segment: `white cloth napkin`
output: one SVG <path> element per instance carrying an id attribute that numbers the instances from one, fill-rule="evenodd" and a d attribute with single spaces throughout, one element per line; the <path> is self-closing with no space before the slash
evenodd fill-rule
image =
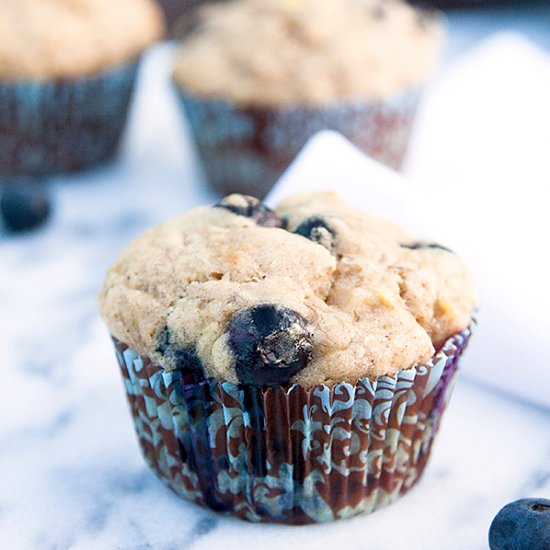
<path id="1" fill-rule="evenodd" d="M 420 115 L 406 169 L 410 181 L 363 155 L 338 134 L 324 131 L 312 139 L 267 198 L 272 204 L 295 192 L 307 190 L 336 190 L 352 204 L 373 214 L 394 220 L 415 235 L 436 240 L 453 248 L 469 265 L 478 283 L 480 298 L 479 326 L 465 361 L 464 375 L 535 402 L 550 407 L 550 120 L 550 57 L 517 34 L 500 34 L 489 39 L 461 59 L 442 76 L 427 96 Z"/>

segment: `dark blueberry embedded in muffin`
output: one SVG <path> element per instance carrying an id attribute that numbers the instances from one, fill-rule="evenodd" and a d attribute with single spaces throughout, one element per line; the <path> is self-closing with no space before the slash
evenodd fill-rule
<path id="1" fill-rule="evenodd" d="M 156 348 L 156 352 L 165 355 L 169 348 L 173 345 L 171 332 L 167 325 L 162 330 L 158 335 L 156 339 L 157 344 Z"/>
<path id="2" fill-rule="evenodd" d="M 336 237 L 335 233 L 326 220 L 318 216 L 313 216 L 308 218 L 298 225 L 293 232 L 319 244 L 323 246 L 332 252 L 336 245 Z"/>
<path id="3" fill-rule="evenodd" d="M 215 205 L 216 208 L 223 208 L 235 214 L 252 219 L 259 225 L 265 227 L 276 227 L 280 228 L 284 226 L 283 222 L 277 214 L 255 197 L 245 195 L 233 194 L 224 198 Z"/>
<path id="4" fill-rule="evenodd" d="M 416 242 L 412 243 L 402 243 L 399 245 L 403 248 L 414 250 L 421 250 L 425 249 L 440 250 L 445 251 L 451 253 L 455 253 L 450 249 L 437 243 L 429 242 Z"/>
<path id="5" fill-rule="evenodd" d="M 522 499 L 509 504 L 500 510 L 491 524 L 489 532 L 489 545 L 491 550 L 550 550 L 550 500 L 544 499 Z"/>
<path id="6" fill-rule="evenodd" d="M 7 229 L 14 232 L 25 231 L 37 228 L 46 221 L 50 213 L 50 203 L 46 192 L 42 185 L 28 184 L 12 184 L 3 187 L 2 194 L 0 201 L 0 211 Z"/>
<path id="7" fill-rule="evenodd" d="M 255 386 L 269 386 L 286 384 L 290 378 L 307 365 L 312 353 L 311 335 L 308 330 L 306 320 L 299 314 L 291 309 L 271 304 L 262 304 L 237 312 L 231 320 L 228 327 L 229 345 L 236 361 L 236 371 L 240 382 Z"/>
<path id="8" fill-rule="evenodd" d="M 192 346 L 181 347 L 174 343 L 171 332 L 166 325 L 157 338 L 157 346 L 156 351 L 162 355 L 165 361 L 166 366 L 172 369 L 195 371 L 200 373 L 204 372 L 202 361 Z"/>

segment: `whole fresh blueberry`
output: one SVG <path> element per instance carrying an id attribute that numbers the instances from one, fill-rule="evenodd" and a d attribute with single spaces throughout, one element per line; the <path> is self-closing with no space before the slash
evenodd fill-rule
<path id="1" fill-rule="evenodd" d="M 158 336 L 156 351 L 162 355 L 167 366 L 171 369 L 175 369 L 200 372 L 204 372 L 203 365 L 201 360 L 193 346 L 181 346 L 175 343 L 173 336 L 169 328 L 165 326 Z"/>
<path id="2" fill-rule="evenodd" d="M 451 249 L 437 243 L 431 242 L 415 242 L 413 243 L 402 243 L 399 245 L 403 248 L 414 250 L 422 250 L 426 249 L 446 251 L 446 252 L 453 253 Z"/>
<path id="3" fill-rule="evenodd" d="M 295 374 L 307 365 L 311 358 L 312 350 L 311 335 L 308 329 L 306 320 L 298 313 L 285 307 L 271 304 L 262 304 L 237 312 L 228 325 L 229 346 L 236 361 L 236 371 L 240 382 L 255 386 L 271 386 L 285 384 Z"/>
<path id="4" fill-rule="evenodd" d="M 284 224 L 276 212 L 272 210 L 255 197 L 237 194 L 233 194 L 224 198 L 213 207 L 218 208 L 223 208 L 237 215 L 243 216 L 254 220 L 259 225 L 265 227 L 275 227 L 282 228 Z"/>
<path id="5" fill-rule="evenodd" d="M 8 230 L 15 232 L 25 231 L 37 228 L 46 221 L 50 213 L 50 203 L 46 192 L 42 184 L 22 184 L 11 184 L 3 186 L 0 202 L 0 211 L 5 224 Z"/>
<path id="6" fill-rule="evenodd" d="M 498 512 L 490 527 L 489 534 L 489 545 L 491 550 L 550 550 L 550 500 L 544 499 L 521 499 L 507 505 Z"/>
<path id="7" fill-rule="evenodd" d="M 328 249 L 329 251 L 333 251 L 336 245 L 336 235 L 333 229 L 325 219 L 319 216 L 312 216 L 299 224 L 293 232 L 321 245 Z"/>

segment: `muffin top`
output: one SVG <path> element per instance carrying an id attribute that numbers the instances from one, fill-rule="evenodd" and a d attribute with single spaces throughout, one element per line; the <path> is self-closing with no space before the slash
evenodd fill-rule
<path id="1" fill-rule="evenodd" d="M 78 77 L 91 74 L 106 68 L 132 59 L 151 43 L 163 35 L 163 15 L 153 0 L 1 0 L 0 5 L 0 79 L 42 79 Z"/>
<path id="2" fill-rule="evenodd" d="M 197 96 L 224 99 L 239 104 L 274 106 L 281 104 L 323 105 L 336 101 L 379 100 L 418 86 L 429 76 L 437 64 L 443 34 L 439 12 L 420 10 L 400 0 L 258 0 L 233 0 L 203 8 L 199 13 L 198 23 L 184 40 L 177 58 L 174 76 L 176 83 L 183 89 Z"/>
<path id="3" fill-rule="evenodd" d="M 113 336 L 169 370 L 180 368 L 195 369 L 221 381 L 240 382 L 263 386 L 296 382 L 306 387 L 322 383 L 327 385 L 393 373 L 429 359 L 448 337 L 468 326 L 475 303 L 475 288 L 461 260 L 451 251 L 435 243 L 416 241 L 396 226 L 348 207 L 334 193 L 302 194 L 282 203 L 273 211 L 252 197 L 232 194 L 213 207 L 200 207 L 150 230 L 125 248 L 110 271 L 98 298 L 101 312 Z"/>

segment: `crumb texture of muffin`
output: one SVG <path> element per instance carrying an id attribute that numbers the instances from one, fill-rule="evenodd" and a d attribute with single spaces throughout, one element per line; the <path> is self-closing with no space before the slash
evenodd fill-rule
<path id="1" fill-rule="evenodd" d="M 399 92 L 418 87 L 431 75 L 438 62 L 443 34 L 439 12 L 420 10 L 401 0 L 259 0 L 232 0 L 202 8 L 198 23 L 184 40 L 177 59 L 174 78 L 181 88 L 200 97 L 221 98 L 240 104 L 271 106 L 286 104 L 324 105 L 337 101 L 374 100 L 385 99 Z"/>
<path id="2" fill-rule="evenodd" d="M 139 55 L 147 46 L 161 37 L 164 31 L 163 15 L 153 0 L 1 0 L 0 5 L 0 80 L 70 78 L 93 74 L 108 67 L 127 62 Z"/>
<path id="3" fill-rule="evenodd" d="M 295 382 L 307 387 L 393 374 L 429 359 L 446 339 L 469 325 L 476 298 L 474 285 L 462 261 L 454 253 L 435 243 L 418 241 L 388 221 L 377 219 L 346 205 L 333 193 L 300 194 L 280 204 L 273 212 L 254 198 L 232 194 L 213 207 L 200 207 L 152 229 L 126 247 L 110 270 L 99 296 L 100 310 L 113 336 L 169 370 L 193 367 L 218 380 L 249 383 L 260 386 Z"/>

